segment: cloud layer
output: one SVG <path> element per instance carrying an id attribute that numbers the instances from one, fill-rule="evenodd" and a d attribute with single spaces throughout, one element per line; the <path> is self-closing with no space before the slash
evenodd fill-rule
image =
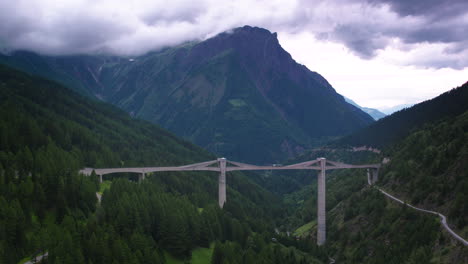
<path id="1" fill-rule="evenodd" d="M 399 59 L 398 63 L 423 67 L 442 68 L 446 67 L 460 69 L 468 66 L 468 2 L 464 0 L 443 1 L 439 0 L 300 0 L 291 1 L 271 0 L 244 0 L 230 1 L 208 0 L 174 0 L 170 1 L 152 0 L 119 1 L 111 0 L 70 0 L 66 1 L 46 0 L 17 0 L 0 2 L 0 48 L 13 50 L 24 49 L 52 55 L 90 53 L 110 53 L 124 55 L 137 55 L 166 46 L 175 45 L 185 41 L 203 39 L 237 26 L 250 25 L 264 27 L 272 31 L 284 32 L 289 34 L 309 32 L 319 39 L 343 44 L 360 58 L 371 59 L 384 51 L 395 50 L 409 55 L 404 59 Z"/>

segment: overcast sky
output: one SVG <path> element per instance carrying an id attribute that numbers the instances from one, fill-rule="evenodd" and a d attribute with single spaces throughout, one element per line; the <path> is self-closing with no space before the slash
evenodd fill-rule
<path id="1" fill-rule="evenodd" d="M 334 86 L 337 91 L 364 106 L 382 108 L 408 103 L 415 103 L 435 96 L 468 80 L 468 0 L 258 0 L 223 1 L 219 0 L 123 0 L 20 0 L 8 1 L 0 1 L 0 48 L 5 51 L 19 49 L 25 49 L 52 55 L 104 52 L 131 56 L 190 40 L 203 40 L 223 31 L 240 26 L 247 25 L 263 27 L 277 33 L 281 44 L 298 62 L 321 74 Z"/>

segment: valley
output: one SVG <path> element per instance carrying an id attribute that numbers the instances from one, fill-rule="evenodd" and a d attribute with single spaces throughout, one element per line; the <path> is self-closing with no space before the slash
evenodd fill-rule
<path id="1" fill-rule="evenodd" d="M 468 263 L 468 82 L 430 99 L 386 116 L 375 108 L 362 107 L 342 95 L 320 74 L 297 62 L 280 44 L 277 34 L 261 27 L 241 26 L 200 39 L 182 42 L 136 55 L 124 55 L 91 52 L 54 55 L 19 49 L 0 54 L 0 264 L 33 263 L 34 256 L 41 258 L 40 263 L 62 264 L 123 263 L 210 263 L 214 264 L 355 263 Z"/>
<path id="2" fill-rule="evenodd" d="M 118 109 L 80 96 L 54 83 L 3 67 L 1 76 L 3 93 L 2 109 L 8 109 L 2 119 L 2 150 L 2 169 L 3 197 L 16 197 L 12 207 L 6 205 L 4 198 L 2 207 L 16 217 L 3 223 L 7 230 L 17 230 L 10 243 L 25 246 L 15 255 L 3 255 L 4 261 L 11 262 L 6 256 L 19 259 L 39 248 L 47 251 L 49 262 L 62 262 L 61 258 L 129 261 L 145 260 L 157 263 L 169 263 L 196 258 L 199 251 L 207 258 L 216 259 L 221 263 L 228 259 L 241 263 L 255 263 L 260 259 L 292 263 L 327 263 L 330 257 L 339 263 L 348 260 L 370 263 L 374 260 L 391 261 L 406 259 L 436 259 L 440 262 L 465 261 L 466 247 L 443 230 L 435 217 L 409 211 L 385 199 L 383 195 L 368 187 L 369 179 L 362 170 L 330 171 L 327 175 L 326 208 L 327 214 L 327 242 L 317 247 L 317 185 L 316 177 L 309 171 L 289 173 L 280 172 L 291 167 L 306 168 L 317 162 L 316 157 L 325 157 L 350 164 L 380 163 L 385 155 L 390 155 L 391 161 L 380 169 L 377 186 L 391 191 L 396 186 L 391 179 L 399 175 L 408 155 L 425 148 L 406 149 L 417 139 L 428 148 L 432 148 L 421 134 L 438 133 L 440 141 L 432 141 L 433 147 L 452 142 L 449 154 L 454 158 L 429 169 L 443 172 L 454 166 L 463 174 L 464 159 L 455 158 L 466 155 L 465 133 L 455 133 L 451 126 L 464 129 L 467 113 L 442 120 L 413 132 L 397 148 L 378 151 L 352 151 L 331 147 L 317 148 L 281 165 L 257 166 L 228 161 L 229 165 L 217 166 L 218 161 L 202 162 L 213 159 L 213 155 L 148 123 L 133 119 Z M 444 193 L 433 192 L 438 196 L 440 212 L 449 212 L 448 223 L 456 233 L 466 237 L 466 229 L 463 199 L 458 197 L 455 204 L 444 198 Z M 410 248 L 395 247 L 390 255 L 384 254 L 385 245 L 393 245 L 405 238 L 391 236 L 404 222 L 413 241 Z M 215 180 L 217 176 L 196 170 L 203 169 L 216 171 L 224 167 L 229 173 L 223 203 Z M 164 164 L 163 170 L 195 170 L 195 172 L 165 172 L 155 167 L 139 170 L 124 168 L 145 165 Z M 77 174 L 83 163 L 95 168 L 116 167 L 114 171 L 87 170 L 88 177 Z M 467 178 L 462 174 L 449 183 L 458 186 L 457 196 L 462 195 Z M 96 196 L 100 179 L 107 183 L 98 207 Z M 69 130 L 66 137 L 51 136 L 57 126 Z M 231 172 L 242 169 L 267 169 L 265 173 Z M 428 256 L 427 249 L 433 243 L 438 243 L 437 250 Z M 144 173 L 141 184 L 130 172 Z M 363 221 L 377 224 L 379 220 L 383 222 L 374 227 L 359 224 Z M 298 228 L 299 240 L 287 233 Z M 102 174 L 119 171 L 120 175 L 111 178 Z M 148 155 L 109 151 L 119 149 Z M 90 250 L 92 245 L 100 245 L 99 252 Z M 399 198 L 409 199 L 405 193 L 399 190 Z M 78 192 L 65 191 L 73 185 Z M 22 183 L 17 191 L 13 186 L 16 182 Z M 451 93 L 459 94 L 466 85 Z M 71 238 L 84 235 L 82 241 Z M 451 134 L 449 142 L 442 136 Z M 415 228 L 413 221 L 424 228 Z M 241 259 L 235 252 L 244 252 Z M 362 247 L 373 254 L 365 254 Z M 361 240 L 366 235 L 372 240 Z M 57 243 L 64 238 L 67 243 Z M 116 239 L 120 245 L 110 242 Z"/>
<path id="3" fill-rule="evenodd" d="M 330 139 L 342 136 L 372 123 L 374 119 L 358 108 L 347 103 L 322 76 L 295 62 L 290 55 L 280 45 L 275 34 L 261 28 L 246 26 L 229 33 L 223 33 L 201 42 L 193 42 L 136 57 L 132 59 L 106 56 L 67 56 L 51 57 L 20 51 L 7 56 L 0 56 L 0 62 L 21 70 L 56 81 L 80 93 L 118 106 L 133 116 L 158 124 L 179 136 L 221 156 L 227 156 L 239 161 L 260 163 L 271 162 L 277 163 L 301 153 L 306 149 L 322 144 Z"/>

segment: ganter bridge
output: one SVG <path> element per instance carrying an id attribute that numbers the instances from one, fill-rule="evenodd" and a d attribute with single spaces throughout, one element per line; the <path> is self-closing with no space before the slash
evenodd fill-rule
<path id="1" fill-rule="evenodd" d="M 321 158 L 314 160 L 283 166 L 278 165 L 266 166 L 261 166 L 242 163 L 227 160 L 223 157 L 216 160 L 181 166 L 165 167 L 145 167 L 123 168 L 103 168 L 99 169 L 93 168 L 85 168 L 79 172 L 85 175 L 91 175 L 93 171 L 98 175 L 101 183 L 103 175 L 115 173 L 135 173 L 139 174 L 139 181 L 144 180 L 147 173 L 167 171 L 213 171 L 220 172 L 218 180 L 218 200 L 221 209 L 226 201 L 226 172 L 232 171 L 251 170 L 319 170 L 317 183 L 318 187 L 317 222 L 317 244 L 322 245 L 326 242 L 326 237 L 325 188 L 325 184 L 326 170 L 362 168 L 367 169 L 368 184 L 372 184 L 378 180 L 378 171 L 381 164 L 352 165 L 339 162 L 331 161 Z"/>

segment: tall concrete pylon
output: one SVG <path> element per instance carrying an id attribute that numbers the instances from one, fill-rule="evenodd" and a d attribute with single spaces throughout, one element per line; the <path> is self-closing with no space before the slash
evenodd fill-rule
<path id="1" fill-rule="evenodd" d="M 378 175 L 379 169 L 377 168 L 373 169 L 372 170 L 372 183 L 375 184 L 378 180 Z"/>
<path id="2" fill-rule="evenodd" d="M 144 172 L 140 174 L 139 177 L 139 182 L 143 181 L 145 178 L 145 172 Z"/>
<path id="3" fill-rule="evenodd" d="M 321 246 L 325 243 L 326 239 L 326 212 L 325 208 L 326 204 L 326 199 L 325 195 L 326 187 L 326 158 L 319 158 L 320 169 L 321 169 L 318 175 L 317 185 L 318 185 L 317 213 L 317 245 Z"/>
<path id="4" fill-rule="evenodd" d="M 219 190 L 218 188 L 219 194 L 218 196 L 219 200 L 219 205 L 222 209 L 226 201 L 226 159 L 224 158 L 220 158 L 218 159 L 220 171 L 219 180 Z"/>
<path id="5" fill-rule="evenodd" d="M 371 176 L 370 170 L 368 167 L 367 171 L 367 175 L 368 185 L 372 185 L 373 184 Z"/>

